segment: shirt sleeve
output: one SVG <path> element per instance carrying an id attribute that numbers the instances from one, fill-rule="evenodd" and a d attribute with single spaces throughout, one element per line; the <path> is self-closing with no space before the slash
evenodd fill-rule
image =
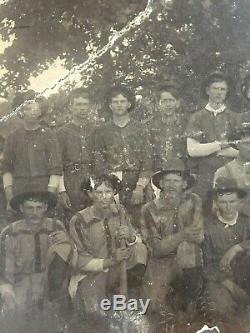
<path id="1" fill-rule="evenodd" d="M 15 240 L 16 239 L 11 236 L 11 226 L 7 226 L 7 227 L 3 229 L 0 235 L 0 285 L 6 283 L 10 284 L 14 284 L 15 282 L 15 266 L 16 262 L 15 257 Z"/>
<path id="2" fill-rule="evenodd" d="M 76 268 L 78 272 L 83 272 L 87 270 L 86 267 L 95 259 L 92 253 L 90 244 L 89 240 L 88 231 L 85 224 L 84 225 L 84 220 L 79 218 L 78 216 L 73 216 L 73 217 L 70 222 L 70 235 L 74 242 L 76 246 L 78 255 Z"/>
<path id="3" fill-rule="evenodd" d="M 8 172 L 13 173 L 14 171 L 15 156 L 14 149 L 15 144 L 14 141 L 13 135 L 9 135 L 6 140 L 4 148 L 3 158 L 2 165 L 3 174 Z"/>
<path id="4" fill-rule="evenodd" d="M 200 115 L 197 113 L 195 113 L 191 115 L 187 125 L 186 132 L 186 136 L 195 140 L 196 140 L 201 143 L 203 138 L 203 133 L 201 124 L 200 119 Z"/>
<path id="5" fill-rule="evenodd" d="M 91 136 L 92 145 L 92 149 L 93 153 L 92 152 L 93 164 L 93 171 L 95 176 L 100 176 L 108 172 L 108 167 L 106 162 L 105 157 L 106 148 L 105 141 L 102 134 L 103 132 L 103 127 L 97 127 L 93 132 Z"/>
<path id="6" fill-rule="evenodd" d="M 143 128 L 142 127 L 140 140 L 141 148 L 140 150 L 141 154 L 141 167 L 140 178 L 145 177 L 149 177 L 151 174 L 153 169 L 152 156 L 153 156 L 152 151 L 152 146 L 150 143 L 150 134 L 149 129 L 147 127 Z"/>
<path id="7" fill-rule="evenodd" d="M 47 151 L 48 167 L 49 175 L 62 175 L 62 163 L 60 147 L 57 138 L 56 134 L 51 131 L 47 131 L 46 134 L 48 142 L 47 143 Z"/>

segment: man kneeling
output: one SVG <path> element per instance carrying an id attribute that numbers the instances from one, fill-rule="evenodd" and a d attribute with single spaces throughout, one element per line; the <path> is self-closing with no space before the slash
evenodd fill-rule
<path id="1" fill-rule="evenodd" d="M 131 297 L 132 289 L 135 290 L 144 272 L 147 258 L 147 250 L 140 237 L 136 233 L 129 220 L 129 217 L 122 206 L 116 204 L 114 200 L 115 194 L 119 192 L 120 182 L 117 177 L 112 175 L 99 178 L 92 189 L 90 182 L 85 187 L 93 201 L 93 205 L 76 214 L 72 219 L 70 223 L 70 233 L 77 247 L 78 257 L 75 270 L 75 276 L 72 277 L 70 287 L 72 297 L 73 295 L 72 290 L 76 290 L 76 284 L 78 284 L 77 295 L 80 299 L 83 306 L 85 314 L 87 318 L 96 320 L 95 315 L 99 318 L 105 315 L 101 306 L 103 300 L 110 296 L 124 293 L 124 290 L 120 290 L 120 282 L 124 274 L 127 275 L 128 289 L 128 298 Z M 121 271 L 121 265 L 126 261 L 125 270 Z M 89 320 L 89 323 L 94 325 L 93 321 Z M 100 326 L 97 331 L 100 332 Z"/>

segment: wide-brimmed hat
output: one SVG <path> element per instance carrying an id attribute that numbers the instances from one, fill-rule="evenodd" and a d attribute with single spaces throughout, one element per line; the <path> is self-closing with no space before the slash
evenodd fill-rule
<path id="1" fill-rule="evenodd" d="M 201 94 L 203 98 L 208 98 L 207 91 L 206 91 L 209 86 L 213 83 L 217 81 L 224 81 L 227 83 L 228 89 L 227 97 L 230 95 L 232 87 L 232 83 L 229 77 L 222 72 L 220 71 L 213 71 L 215 72 L 211 72 L 203 81 L 201 85 Z"/>
<path id="2" fill-rule="evenodd" d="M 244 198 L 247 194 L 247 193 L 244 189 L 239 187 L 235 179 L 231 178 L 223 177 L 218 177 L 212 190 L 208 191 L 208 196 L 215 197 L 218 195 L 222 195 L 226 193 L 232 193 L 236 192 L 238 194 L 239 198 Z"/>
<path id="3" fill-rule="evenodd" d="M 186 168 L 184 163 L 181 159 L 177 158 L 173 158 L 168 161 L 165 164 L 162 168 L 162 169 L 158 171 L 152 175 L 152 183 L 158 188 L 162 190 L 161 186 L 160 185 L 160 181 L 163 176 L 170 173 L 178 174 L 182 176 L 187 182 L 187 189 L 192 187 L 193 186 L 195 182 L 195 178 L 191 175 L 190 174 L 189 170 Z"/>
<path id="4" fill-rule="evenodd" d="M 19 211 L 19 206 L 25 201 L 30 199 L 31 200 L 37 199 L 42 202 L 44 202 L 48 204 L 48 209 L 49 209 L 53 208 L 56 204 L 57 200 L 56 199 L 56 195 L 53 193 L 43 189 L 42 190 L 40 184 L 35 182 L 33 183 L 26 184 L 26 186 L 11 199 L 10 204 L 10 205 L 14 210 Z"/>

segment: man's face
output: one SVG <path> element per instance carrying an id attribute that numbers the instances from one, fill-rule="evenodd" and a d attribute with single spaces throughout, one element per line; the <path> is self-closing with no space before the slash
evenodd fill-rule
<path id="1" fill-rule="evenodd" d="M 250 135 L 247 136 L 247 135 L 242 138 L 241 139 L 239 143 L 238 142 L 239 156 L 245 161 L 250 161 Z"/>
<path id="2" fill-rule="evenodd" d="M 88 97 L 75 97 L 72 102 L 71 109 L 71 113 L 72 111 L 73 118 L 80 120 L 80 121 L 85 119 L 88 118 L 90 111 L 91 107 L 91 103 Z"/>
<path id="3" fill-rule="evenodd" d="M 102 208 L 106 208 L 110 206 L 113 202 L 114 204 L 114 197 L 115 193 L 113 189 L 111 187 L 104 183 L 100 184 L 95 190 L 93 195 L 94 203 L 98 206 Z"/>
<path id="4" fill-rule="evenodd" d="M 34 200 L 26 200 L 20 205 L 20 209 L 23 214 L 25 220 L 30 223 L 33 224 L 39 224 L 44 216 L 47 210 L 47 204 L 43 202 Z"/>
<path id="5" fill-rule="evenodd" d="M 218 196 L 216 200 L 216 205 L 218 209 L 220 214 L 224 219 L 228 220 L 232 220 L 236 215 L 238 211 L 239 207 L 240 199 L 239 201 L 238 194 L 236 193 L 224 193 L 226 194 L 218 195 Z"/>
<path id="6" fill-rule="evenodd" d="M 112 97 L 111 101 L 109 105 L 110 109 L 112 110 L 113 114 L 119 116 L 124 115 L 129 112 L 128 111 L 128 110 L 131 106 L 131 104 L 126 97 L 121 94 L 118 95 L 113 97 Z"/>
<path id="7" fill-rule="evenodd" d="M 174 197 L 182 193 L 186 186 L 187 185 L 185 180 L 179 175 L 174 173 L 170 173 L 163 176 L 160 181 L 160 187 L 164 190 L 162 191 L 166 193 L 170 196 L 172 196 Z"/>
<path id="8" fill-rule="evenodd" d="M 179 108 L 180 104 L 179 100 L 174 97 L 171 93 L 166 91 L 167 92 L 162 92 L 160 97 L 159 106 L 160 111 L 162 114 L 171 115 L 175 112 L 175 110 Z"/>
<path id="9" fill-rule="evenodd" d="M 219 82 L 215 82 L 211 83 L 209 87 L 207 87 L 206 91 L 209 98 L 209 102 L 211 103 L 220 104 L 224 103 L 225 100 L 227 95 L 228 89 L 227 83 L 225 81 L 221 81 Z"/>
<path id="10" fill-rule="evenodd" d="M 22 114 L 24 121 L 32 122 L 36 122 L 40 120 L 39 119 L 41 115 L 41 109 L 39 103 L 35 102 L 30 102 L 32 103 L 28 103 L 23 109 Z"/>

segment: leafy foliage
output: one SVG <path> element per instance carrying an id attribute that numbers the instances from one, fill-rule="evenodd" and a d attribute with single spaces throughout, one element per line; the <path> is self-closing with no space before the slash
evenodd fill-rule
<path id="1" fill-rule="evenodd" d="M 193 96 L 199 97 L 198 90 L 201 81 L 207 72 L 218 68 L 225 69 L 233 78 L 238 79 L 241 73 L 248 65 L 250 50 L 250 2 L 246 0 L 157 0 L 153 1 L 154 10 L 149 19 L 144 22 L 139 28 L 131 30 L 113 49 L 99 60 L 90 82 L 97 90 L 105 90 L 114 80 L 131 85 L 135 87 L 153 82 L 165 81 L 177 76 L 190 99 L 191 104 L 196 102 Z M 0 31 L 3 39 L 8 40 L 14 32 L 15 39 L 11 47 L 6 49 L 0 60 L 7 70 L 1 87 L 10 86 L 17 90 L 28 86 L 30 75 L 36 75 L 48 67 L 58 56 L 65 60 L 68 68 L 83 62 L 91 52 L 95 51 L 107 43 L 109 36 L 116 30 L 120 29 L 146 7 L 148 1 L 142 0 L 50 0 L 10 0 L 1 7 Z"/>

